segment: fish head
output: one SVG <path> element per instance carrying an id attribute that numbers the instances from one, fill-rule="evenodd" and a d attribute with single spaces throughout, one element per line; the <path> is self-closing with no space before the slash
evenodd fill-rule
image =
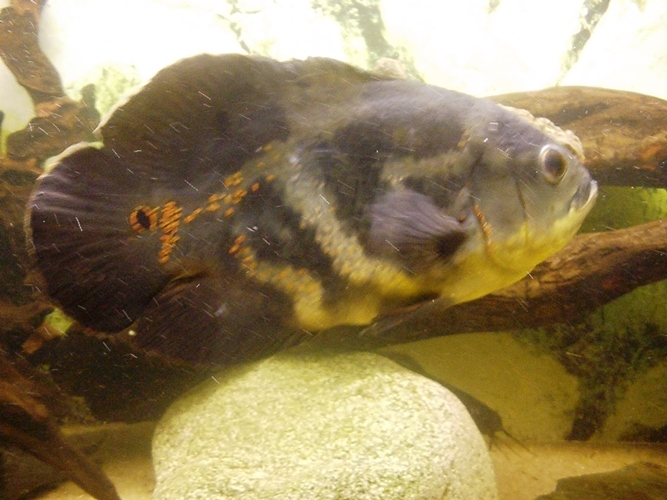
<path id="1" fill-rule="evenodd" d="M 442 205 L 442 211 L 459 222 L 460 242 L 444 259 L 437 259 L 424 275 L 426 281 L 437 283 L 440 296 L 452 304 L 472 300 L 507 286 L 523 278 L 538 264 L 564 247 L 577 231 L 593 205 L 597 195 L 597 186 L 577 154 L 565 143 L 559 142 L 527 121 L 499 108 L 484 108 L 482 112 L 470 114 L 454 161 L 441 167 L 447 172 L 457 195 Z M 434 168 L 431 181 L 442 176 Z"/>
<path id="2" fill-rule="evenodd" d="M 505 114 L 502 118 L 485 122 L 475 131 L 474 146 L 480 150 L 477 163 L 471 168 L 469 210 L 477 224 L 479 239 L 487 257 L 501 268 L 525 274 L 541 262 L 565 246 L 578 230 L 597 198 L 597 185 L 575 151 L 567 145 L 559 142 L 520 118 Z"/>
<path id="3" fill-rule="evenodd" d="M 418 119 L 413 119 L 420 127 L 407 131 L 394 128 L 395 143 L 401 144 L 401 152 L 383 165 L 389 192 L 376 198 L 371 206 L 370 249 L 383 248 L 385 257 L 398 261 L 415 276 L 423 290 L 429 289 L 452 304 L 474 299 L 509 285 L 522 278 L 538 264 L 563 247 L 574 236 L 596 199 L 598 185 L 592 179 L 574 145 L 562 139 L 552 130 L 543 130 L 533 122 L 487 100 L 471 98 L 448 92 L 420 103 Z M 429 121 L 419 118 L 430 113 Z M 408 136 L 418 137 L 406 142 Z"/>

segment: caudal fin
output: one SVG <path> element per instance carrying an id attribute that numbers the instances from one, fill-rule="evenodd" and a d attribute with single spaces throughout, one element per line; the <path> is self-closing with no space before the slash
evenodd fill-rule
<path id="1" fill-rule="evenodd" d="M 135 209 L 147 204 L 140 195 L 147 180 L 138 178 L 109 151 L 81 145 L 66 153 L 54 169 L 39 180 L 28 207 L 28 234 L 37 267 L 45 279 L 46 293 L 55 299 L 66 312 L 87 326 L 102 331 L 118 331 L 132 323 L 169 278 L 158 264 L 157 259 L 161 244 L 158 232 L 149 230 L 153 215 L 148 207 L 144 213 Z M 135 211 L 136 223 L 134 229 L 130 217 Z"/>

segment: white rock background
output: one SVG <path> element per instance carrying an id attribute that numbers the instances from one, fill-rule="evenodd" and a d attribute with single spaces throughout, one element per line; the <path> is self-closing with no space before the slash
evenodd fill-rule
<path id="1" fill-rule="evenodd" d="M 281 59 L 326 56 L 344 60 L 363 67 L 371 66 L 378 57 L 399 57 L 415 76 L 428 82 L 481 96 L 542 88 L 557 84 L 601 86 L 639 92 L 667 99 L 667 3 L 663 0 L 612 0 L 597 24 L 590 12 L 605 2 L 601 0 L 263 0 L 49 0 L 44 9 L 40 35 L 42 47 L 59 70 L 66 88 L 78 99 L 77 89 L 90 82 L 98 82 L 98 105 L 103 113 L 123 91 L 175 60 L 201 52 L 249 52 Z M 521 439 L 548 441 L 562 439 L 572 422 L 572 412 L 578 398 L 577 380 L 552 359 L 518 342 L 510 335 L 493 334 L 439 339 L 403 348 L 418 359 L 427 370 L 476 395 L 502 414 L 506 428 Z M 656 426 L 667 424 L 667 401 L 655 397 L 665 393 L 667 369 L 658 366 L 626 393 L 609 425 L 607 437 L 615 438 L 630 419 Z M 2 134 L 23 128 L 32 115 L 31 101 L 5 68 L 0 64 L 0 107 L 6 114 Z M 592 35 L 573 57 L 572 45 L 577 35 L 588 28 Z M 658 405 L 657 411 L 646 413 L 639 401 L 654 399 Z M 359 23 L 358 13 L 366 14 L 373 22 Z M 0 0 L 0 7 L 8 6 L 9 0 Z"/>
<path id="2" fill-rule="evenodd" d="M 478 95 L 488 95 L 541 88 L 557 84 L 605 86 L 667 97 L 664 84 L 667 68 L 667 4 L 661 0 L 611 0 L 575 63 L 565 71 L 574 36 L 587 26 L 587 12 L 604 2 L 597 0 L 469 0 L 465 2 L 428 0 L 117 0 L 108 3 L 94 0 L 50 0 L 44 8 L 41 31 L 41 45 L 58 69 L 67 88 L 76 88 L 99 76 L 100 67 L 120 66 L 144 81 L 162 67 L 181 58 L 201 52 L 250 52 L 280 59 L 328 56 L 366 67 L 378 57 L 399 56 L 427 82 Z M 20 129 L 31 116 L 30 102 L 3 66 L 0 70 L 0 103 L 8 114 L 5 129 L 9 131 Z M 360 27 L 357 13 L 375 16 L 375 22 Z M 0 8 L 9 4 L 9 0 L 0 0 Z"/>

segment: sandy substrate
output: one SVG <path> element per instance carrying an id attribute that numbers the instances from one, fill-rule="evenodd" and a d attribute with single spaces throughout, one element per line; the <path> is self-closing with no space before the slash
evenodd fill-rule
<path id="1" fill-rule="evenodd" d="M 528 445 L 524 448 L 508 440 L 492 445 L 491 452 L 495 464 L 501 500 L 534 500 L 537 496 L 553 491 L 559 478 L 614 470 L 639 461 L 648 461 L 667 466 L 667 445 L 623 444 L 564 443 L 549 445 Z M 87 432 L 98 432 L 104 439 L 94 458 L 102 463 L 105 471 L 115 484 L 122 500 L 150 500 L 154 482 L 150 459 L 150 446 L 153 424 L 114 425 Z M 91 498 L 72 483 L 66 483 L 39 498 L 51 500 L 85 500 Z"/>
<path id="2" fill-rule="evenodd" d="M 612 471 L 637 462 L 646 461 L 667 466 L 667 445 L 625 444 L 595 444 L 570 442 L 550 445 L 528 445 L 526 450 L 514 444 L 492 448 L 491 452 L 495 467 L 501 500 L 534 500 L 537 496 L 549 493 L 553 491 L 559 478 Z"/>

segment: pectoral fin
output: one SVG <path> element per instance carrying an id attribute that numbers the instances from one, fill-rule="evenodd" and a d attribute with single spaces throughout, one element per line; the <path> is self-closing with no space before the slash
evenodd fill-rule
<path id="1" fill-rule="evenodd" d="M 466 238 L 466 233 L 458 220 L 446 214 L 425 195 L 412 191 L 394 191 L 383 196 L 371 206 L 369 211 L 370 225 L 367 241 L 367 247 L 373 253 L 397 259 L 409 268 L 416 271 L 426 268 L 438 260 L 444 261 L 454 254 Z"/>

